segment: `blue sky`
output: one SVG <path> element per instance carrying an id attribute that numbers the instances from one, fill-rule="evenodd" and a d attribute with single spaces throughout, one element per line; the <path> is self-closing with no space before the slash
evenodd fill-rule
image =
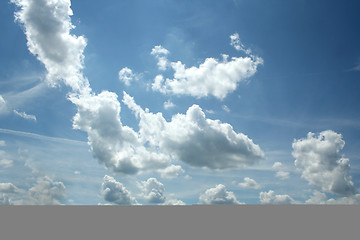
<path id="1" fill-rule="evenodd" d="M 333 204 L 360 204 L 360 166 L 359 150 L 360 144 L 359 82 L 360 72 L 360 36 L 358 32 L 360 3 L 356 1 L 318 1 L 296 0 L 292 1 L 206 0 L 179 1 L 171 0 L 146 1 L 136 0 L 108 1 L 32 0 L 15 0 L 0 2 L 1 31 L 0 61 L 0 204 L 146 204 Z"/>

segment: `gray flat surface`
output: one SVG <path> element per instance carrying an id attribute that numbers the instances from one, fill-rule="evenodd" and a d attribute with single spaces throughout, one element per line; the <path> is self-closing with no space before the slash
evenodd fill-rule
<path id="1" fill-rule="evenodd" d="M 313 239 L 320 240 L 324 239 L 345 240 L 359 239 L 360 233 L 360 206 L 354 206 L 55 206 L 0 206 L 0 239 L 9 240 L 35 239 L 40 240 L 45 239 L 49 240 L 82 239 L 124 239 L 129 240 L 154 239 L 158 240 L 167 239 L 172 240 L 197 239 L 215 239 L 222 240 L 243 239 L 250 240 L 273 239 L 280 240 L 284 239 L 299 240 Z"/>

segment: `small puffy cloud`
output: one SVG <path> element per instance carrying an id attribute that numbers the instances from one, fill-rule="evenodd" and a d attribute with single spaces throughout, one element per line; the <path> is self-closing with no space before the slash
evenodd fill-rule
<path id="1" fill-rule="evenodd" d="M 260 195 L 260 202 L 263 204 L 295 204 L 298 202 L 288 195 L 276 195 L 274 191 L 272 190 L 271 190 L 267 192 L 261 192 Z"/>
<path id="2" fill-rule="evenodd" d="M 261 188 L 260 184 L 258 184 L 255 180 L 248 177 L 245 177 L 244 180 L 244 182 L 238 184 L 239 187 L 249 189 L 259 189 Z"/>
<path id="3" fill-rule="evenodd" d="M 309 184 L 314 186 L 320 189 L 324 192 L 334 193 L 344 195 L 350 195 L 354 193 L 355 189 L 349 172 L 350 168 L 349 159 L 343 157 L 339 152 L 344 147 L 345 143 L 342 137 L 342 135 L 330 130 L 321 132 L 317 137 L 314 133 L 308 133 L 307 137 L 303 139 L 295 140 L 292 145 L 293 149 L 292 155 L 296 158 L 295 163 L 296 168 L 302 173 L 301 177 L 309 182 Z"/>
<path id="4" fill-rule="evenodd" d="M 180 174 L 185 172 L 182 168 L 181 166 L 177 165 L 172 165 L 168 167 L 167 168 L 158 170 L 158 171 L 161 175 L 162 178 L 171 179 L 178 177 L 179 175 Z"/>
<path id="5" fill-rule="evenodd" d="M 153 91 L 158 91 L 164 94 L 170 93 L 177 95 L 188 95 L 200 98 L 209 96 L 213 96 L 219 99 L 223 99 L 237 88 L 238 83 L 244 81 L 255 74 L 258 66 L 263 64 L 263 59 L 252 55 L 245 57 L 232 57 L 230 61 L 227 55 L 222 55 L 223 59 L 221 60 L 213 58 L 206 58 L 204 62 L 197 67 L 195 66 L 188 68 L 180 61 L 168 63 L 166 55 L 162 59 L 163 64 L 161 64 L 158 56 L 158 64 L 163 70 L 167 68 L 162 66 L 170 65 L 175 72 L 173 78 L 167 78 L 166 81 L 162 75 L 158 75 L 154 80 L 152 87 Z"/>
<path id="6" fill-rule="evenodd" d="M 105 91 L 97 95 L 85 95 L 69 99 L 77 106 L 78 110 L 73 120 L 73 128 L 87 132 L 88 136 L 88 142 L 91 148 L 93 155 L 98 161 L 106 166 L 110 170 L 116 173 L 123 174 L 135 174 L 141 171 L 164 168 L 168 166 L 170 161 L 169 156 L 158 152 L 153 149 L 146 148 L 136 132 L 131 128 L 122 124 L 120 117 L 120 113 L 121 109 L 120 104 L 115 93 Z"/>
<path id="7" fill-rule="evenodd" d="M 205 114 L 198 105 L 194 105 L 189 108 L 185 114 L 178 114 L 173 116 L 170 122 L 167 122 L 160 112 L 155 114 L 143 109 L 135 103 L 134 99 L 124 92 L 123 101 L 135 114 L 140 119 L 139 128 L 139 134 L 142 142 L 146 142 L 151 146 L 171 155 L 174 158 L 196 167 L 206 167 L 212 169 L 242 168 L 251 165 L 260 160 L 264 159 L 264 154 L 258 145 L 254 144 L 252 140 L 242 133 L 236 133 L 230 124 L 222 123 L 218 120 L 211 120 L 206 118 Z"/>
<path id="8" fill-rule="evenodd" d="M 119 80 L 123 82 L 126 86 L 130 86 L 132 81 L 137 81 L 138 79 L 138 75 L 133 73 L 133 72 L 130 68 L 126 67 L 122 69 L 118 72 Z"/>
<path id="9" fill-rule="evenodd" d="M 37 59 L 43 63 L 47 71 L 47 80 L 52 85 L 57 85 L 59 81 L 63 81 L 75 91 L 84 93 L 90 91 L 88 80 L 83 76 L 82 71 L 84 67 L 84 57 L 83 52 L 86 45 L 86 39 L 82 36 L 79 37 L 71 34 L 70 31 L 76 27 L 72 25 L 70 16 L 74 14 L 70 8 L 71 4 L 70 0 L 56 0 L 52 1 L 44 0 L 11 0 L 12 3 L 16 4 L 19 8 L 15 15 L 15 20 L 23 25 L 27 40 L 27 45 L 30 52 L 37 57 Z"/>
<path id="10" fill-rule="evenodd" d="M 280 162 L 275 162 L 272 167 L 274 170 L 278 170 L 275 175 L 278 178 L 282 180 L 285 180 L 289 178 L 290 177 L 290 173 L 285 171 L 280 170 L 283 169 L 283 164 Z"/>
<path id="11" fill-rule="evenodd" d="M 56 182 L 54 181 L 50 178 L 46 176 L 45 177 L 41 177 L 37 179 L 37 183 L 31 188 L 29 190 L 30 204 L 39 205 L 59 205 L 65 200 L 66 194 L 66 188 L 62 182 Z"/>
<path id="12" fill-rule="evenodd" d="M 151 52 L 151 55 L 154 55 L 155 57 L 158 61 L 157 65 L 158 65 L 159 70 L 163 70 L 162 71 L 166 70 L 169 64 L 169 62 L 167 58 L 167 56 L 170 52 L 166 49 L 159 45 L 154 47 Z"/>
<path id="13" fill-rule="evenodd" d="M 164 109 L 169 109 L 175 107 L 175 104 L 169 100 L 165 102 L 164 103 Z"/>
<path id="14" fill-rule="evenodd" d="M 228 106 L 224 105 L 222 105 L 222 109 L 227 112 L 230 112 L 230 110 Z"/>
<path id="15" fill-rule="evenodd" d="M 13 166 L 13 160 L 3 159 L 1 159 L 0 162 L 0 166 L 5 168 L 9 168 Z"/>
<path id="16" fill-rule="evenodd" d="M 79 171 L 74 171 L 75 176 L 76 175 L 80 175 L 82 173 Z"/>
<path id="17" fill-rule="evenodd" d="M 18 192 L 19 189 L 13 184 L 11 183 L 0 183 L 0 193 L 14 193 Z"/>
<path id="18" fill-rule="evenodd" d="M 201 204 L 224 204 L 228 205 L 235 204 L 245 204 L 240 202 L 236 199 L 236 198 L 233 192 L 231 192 L 227 191 L 225 186 L 221 184 L 219 184 L 213 188 L 207 189 L 204 194 L 202 194 L 199 198 L 200 205 Z"/>
<path id="19" fill-rule="evenodd" d="M 6 146 L 6 142 L 4 140 L 0 140 L 0 147 L 2 147 Z"/>
<path id="20" fill-rule="evenodd" d="M 246 49 L 244 45 L 241 43 L 240 38 L 238 33 L 236 33 L 230 36 L 231 43 L 229 44 L 234 47 L 236 50 L 245 52 L 245 53 L 249 55 L 250 53 L 251 55 L 251 51 L 250 49 Z"/>
<path id="21" fill-rule="evenodd" d="M 283 171 L 279 171 L 277 172 L 276 172 L 275 176 L 280 179 L 283 180 L 285 180 L 289 178 L 290 177 L 290 173 L 288 172 Z"/>
<path id="22" fill-rule="evenodd" d="M 104 180 L 101 187 L 101 194 L 106 201 L 120 205 L 133 205 L 138 204 L 135 198 L 131 196 L 131 194 L 121 183 L 116 181 L 114 178 L 107 175 L 104 175 Z"/>
<path id="23" fill-rule="evenodd" d="M 150 178 L 146 181 L 142 181 L 142 182 L 138 184 L 139 187 L 142 191 L 142 196 L 148 203 L 155 204 L 160 204 L 165 203 L 166 199 L 165 195 L 164 194 L 165 188 L 164 190 L 164 185 L 155 178 Z"/>
<path id="24" fill-rule="evenodd" d="M 214 114 L 216 112 L 213 110 L 205 110 L 205 112 L 210 114 Z"/>
<path id="25" fill-rule="evenodd" d="M 273 169 L 278 170 L 282 168 L 283 164 L 280 162 L 275 162 L 272 167 Z"/>
<path id="26" fill-rule="evenodd" d="M 19 116 L 27 120 L 31 120 L 35 121 L 37 120 L 36 116 L 32 115 L 29 115 L 24 112 L 18 112 L 17 110 L 13 110 L 14 113 Z"/>
<path id="27" fill-rule="evenodd" d="M 168 199 L 170 200 L 166 200 L 162 205 L 186 205 L 183 201 L 176 199 Z"/>

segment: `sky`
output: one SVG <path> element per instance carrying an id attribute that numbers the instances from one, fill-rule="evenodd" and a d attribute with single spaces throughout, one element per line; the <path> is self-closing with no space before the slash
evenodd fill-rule
<path id="1" fill-rule="evenodd" d="M 360 204 L 360 111 L 360 64 L 359 1 L 261 0 L 186 0 L 182 1 L 168 0 L 148 1 L 142 0 L 74 1 L 66 0 L 12 0 L 0 2 L 1 34 L 0 53 L 0 205 L 174 205 L 213 204 Z"/>

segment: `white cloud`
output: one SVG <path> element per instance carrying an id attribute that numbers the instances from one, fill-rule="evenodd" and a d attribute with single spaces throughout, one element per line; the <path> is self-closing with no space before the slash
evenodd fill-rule
<path id="1" fill-rule="evenodd" d="M 155 57 L 158 61 L 157 65 L 158 65 L 159 70 L 163 70 L 162 71 L 166 70 L 169 65 L 169 60 L 168 62 L 167 56 L 170 52 L 166 49 L 159 45 L 154 47 L 151 52 L 151 55 L 154 55 Z"/>
<path id="2" fill-rule="evenodd" d="M 162 205 L 186 205 L 183 201 L 176 199 L 168 199 L 170 200 L 166 200 Z"/>
<path id="3" fill-rule="evenodd" d="M 69 32 L 76 27 L 72 25 L 70 17 L 73 13 L 70 7 L 71 3 L 70 0 L 55 0 L 51 1 L 45 0 L 10 0 L 20 8 L 15 14 L 16 21 L 22 24 L 27 38 L 27 43 L 29 51 L 34 55 L 44 64 L 47 71 L 47 80 L 52 85 L 56 85 L 61 80 L 75 91 L 85 93 L 90 92 L 89 83 L 82 73 L 84 56 L 83 52 L 86 45 L 86 39 L 82 36 L 77 37 Z"/>
<path id="4" fill-rule="evenodd" d="M 350 169 L 349 159 L 343 157 L 339 152 L 344 147 L 345 143 L 342 138 L 342 135 L 330 130 L 321 132 L 317 138 L 314 133 L 308 133 L 307 138 L 296 140 L 295 139 L 292 145 L 293 149 L 292 155 L 296 158 L 295 163 L 296 168 L 302 173 L 301 177 L 308 181 L 310 185 L 320 188 L 324 192 L 330 192 L 345 195 L 350 195 L 354 193 L 355 189 L 349 173 Z"/>
<path id="5" fill-rule="evenodd" d="M 29 115 L 24 112 L 18 112 L 17 110 L 13 110 L 14 113 L 19 116 L 25 119 L 30 120 L 36 121 L 37 120 L 36 116 L 32 115 Z"/>
<path id="6" fill-rule="evenodd" d="M 205 109 L 206 113 L 213 114 L 216 112 L 213 110 L 206 110 Z"/>
<path id="7" fill-rule="evenodd" d="M 355 194 L 355 195 L 344 197 L 337 199 L 331 199 L 327 200 L 327 204 L 335 204 L 348 205 L 352 205 L 356 204 L 359 205 L 360 203 L 360 194 Z"/>
<path id="8" fill-rule="evenodd" d="M 285 180 L 289 178 L 290 177 L 290 173 L 288 172 L 283 171 L 279 171 L 277 172 L 276 172 L 275 176 L 280 179 L 283 180 Z"/>
<path id="9" fill-rule="evenodd" d="M 165 188 L 164 190 L 164 185 L 155 178 L 150 178 L 146 181 L 142 181 L 142 182 L 138 184 L 139 187 L 142 191 L 142 196 L 148 203 L 155 204 L 160 204 L 165 203 L 166 199 L 165 195 L 164 194 Z"/>
<path id="10" fill-rule="evenodd" d="M 220 60 L 213 58 L 206 58 L 204 62 L 197 67 L 186 68 L 184 64 L 180 61 L 168 63 L 168 61 L 165 54 L 163 62 L 167 62 L 160 66 L 165 66 L 170 65 L 173 70 L 175 71 L 173 80 L 168 78 L 165 80 L 162 75 L 158 75 L 154 80 L 152 87 L 153 91 L 158 91 L 164 94 L 170 93 L 177 95 L 190 95 L 198 98 L 210 96 L 213 96 L 219 99 L 223 99 L 237 88 L 238 83 L 241 82 L 255 74 L 258 66 L 263 64 L 263 59 L 252 55 L 245 57 L 232 57 L 230 61 L 228 59 L 229 55 L 222 55 L 224 60 Z M 167 67 L 162 67 L 163 71 Z"/>
<path id="11" fill-rule="evenodd" d="M 102 183 L 101 190 L 101 194 L 106 201 L 120 205 L 134 205 L 138 204 L 135 198 L 131 196 L 131 194 L 121 183 L 116 181 L 114 178 L 107 175 L 105 175 L 104 178 L 104 182 Z"/>
<path id="12" fill-rule="evenodd" d="M 0 166 L 5 168 L 9 168 L 13 166 L 13 161 L 8 159 L 1 159 L 0 162 Z"/>
<path id="13" fill-rule="evenodd" d="M 237 50 L 240 51 L 242 51 L 249 55 L 251 54 L 251 50 L 250 49 L 246 49 L 244 45 L 241 43 L 240 38 L 238 33 L 236 33 L 230 36 L 231 42 L 230 44 Z"/>
<path id="14" fill-rule="evenodd" d="M 14 193 L 18 192 L 18 189 L 14 184 L 10 183 L 0 183 L 0 193 Z"/>
<path id="15" fill-rule="evenodd" d="M 76 175 L 80 175 L 82 173 L 79 171 L 74 171 L 75 176 Z"/>
<path id="16" fill-rule="evenodd" d="M 9 198 L 7 194 L 4 194 L 0 193 L 0 205 L 12 205 L 12 202 Z"/>
<path id="17" fill-rule="evenodd" d="M 273 169 L 278 170 L 282 168 L 282 166 L 283 166 L 281 162 L 275 162 L 272 167 Z"/>
<path id="18" fill-rule="evenodd" d="M 185 114 L 178 114 L 173 116 L 170 122 L 167 122 L 161 113 L 150 113 L 148 109 L 144 110 L 135 103 L 134 99 L 124 92 L 124 96 L 123 101 L 129 108 L 135 112 L 136 117 L 140 118 L 139 128 L 139 135 L 143 142 L 147 142 L 151 146 L 169 154 L 174 158 L 196 167 L 206 167 L 212 169 L 243 168 L 265 158 L 264 154 L 258 145 L 254 144 L 252 140 L 242 133 L 237 133 L 233 130 L 232 126 L 226 123 L 222 123 L 218 120 L 213 120 L 207 119 L 203 111 L 198 105 L 194 105 L 189 108 Z"/>
<path id="19" fill-rule="evenodd" d="M 8 113 L 8 107 L 6 102 L 4 98 L 0 95 L 0 116 Z"/>
<path id="20" fill-rule="evenodd" d="M 326 194 L 316 190 L 314 190 L 313 194 L 307 201 L 306 199 L 306 204 L 316 204 L 314 205 L 323 204 L 336 204 L 349 205 L 360 204 L 360 194 L 356 194 L 351 196 L 344 197 L 337 199 L 332 199 L 334 198 L 328 199 L 327 198 Z"/>
<path id="21" fill-rule="evenodd" d="M 65 200 L 66 194 L 66 188 L 62 182 L 55 182 L 50 178 L 46 176 L 45 177 L 41 177 L 37 179 L 37 183 L 31 188 L 29 190 L 30 204 L 39 205 L 59 205 Z"/>
<path id="22" fill-rule="evenodd" d="M 133 73 L 133 72 L 130 68 L 126 67 L 122 69 L 121 69 L 118 74 L 119 78 L 120 81 L 125 82 L 123 83 L 127 86 L 130 86 L 132 81 L 137 81 L 138 79 L 138 75 Z"/>
<path id="23" fill-rule="evenodd" d="M 272 167 L 274 170 L 278 170 L 275 175 L 278 178 L 282 180 L 285 180 L 289 178 L 290 177 L 290 173 L 282 170 L 280 170 L 284 168 L 282 163 L 280 162 L 275 162 Z"/>
<path id="24" fill-rule="evenodd" d="M 272 190 L 271 190 L 267 192 L 261 192 L 260 195 L 260 202 L 263 204 L 297 204 L 298 202 L 288 195 L 276 195 L 274 191 Z"/>
<path id="25" fill-rule="evenodd" d="M 165 102 L 164 103 L 164 109 L 169 109 L 175 107 L 175 104 L 169 100 Z"/>
<path id="26" fill-rule="evenodd" d="M 10 160 L 9 157 L 12 157 L 8 155 L 5 151 L 1 150 L 0 151 L 0 166 L 6 168 L 12 167 L 13 165 L 13 160 Z M 1 145 L 0 143 L 0 146 L 5 146 L 5 141 L 2 141 L 4 145 Z"/>
<path id="27" fill-rule="evenodd" d="M 0 140 L 0 147 L 2 147 L 6 146 L 6 142 L 4 140 Z"/>
<path id="28" fill-rule="evenodd" d="M 261 188 L 260 184 L 258 184 L 255 180 L 248 177 L 245 177 L 244 180 L 244 182 L 238 184 L 238 186 L 242 188 L 253 189 L 259 189 Z"/>
<path id="29" fill-rule="evenodd" d="M 240 202 L 236 199 L 236 198 L 233 192 L 226 191 L 226 187 L 222 184 L 218 184 L 215 188 L 211 188 L 206 190 L 204 194 L 202 194 L 199 198 L 199 202 L 202 204 L 228 204 L 226 205 L 235 204 L 245 204 Z"/>
<path id="30" fill-rule="evenodd" d="M 167 168 L 158 170 L 158 171 L 161 175 L 162 178 L 171 179 L 178 177 L 179 175 L 180 174 L 185 172 L 182 168 L 181 166 L 177 165 L 172 165 L 168 167 Z"/>
<path id="31" fill-rule="evenodd" d="M 230 108 L 229 110 L 228 106 L 224 105 L 222 105 L 222 109 L 227 112 L 230 112 Z"/>
<path id="32" fill-rule="evenodd" d="M 105 91 L 97 95 L 88 95 L 70 98 L 70 100 L 77 106 L 78 111 L 73 120 L 73 128 L 79 129 L 88 133 L 88 141 L 94 157 L 101 163 L 105 165 L 108 169 L 116 173 L 123 174 L 135 174 L 141 171 L 168 167 L 170 161 L 169 156 L 159 153 L 155 150 L 145 147 L 138 137 L 138 133 L 131 128 L 123 125 L 120 119 L 120 104 L 115 93 Z"/>

